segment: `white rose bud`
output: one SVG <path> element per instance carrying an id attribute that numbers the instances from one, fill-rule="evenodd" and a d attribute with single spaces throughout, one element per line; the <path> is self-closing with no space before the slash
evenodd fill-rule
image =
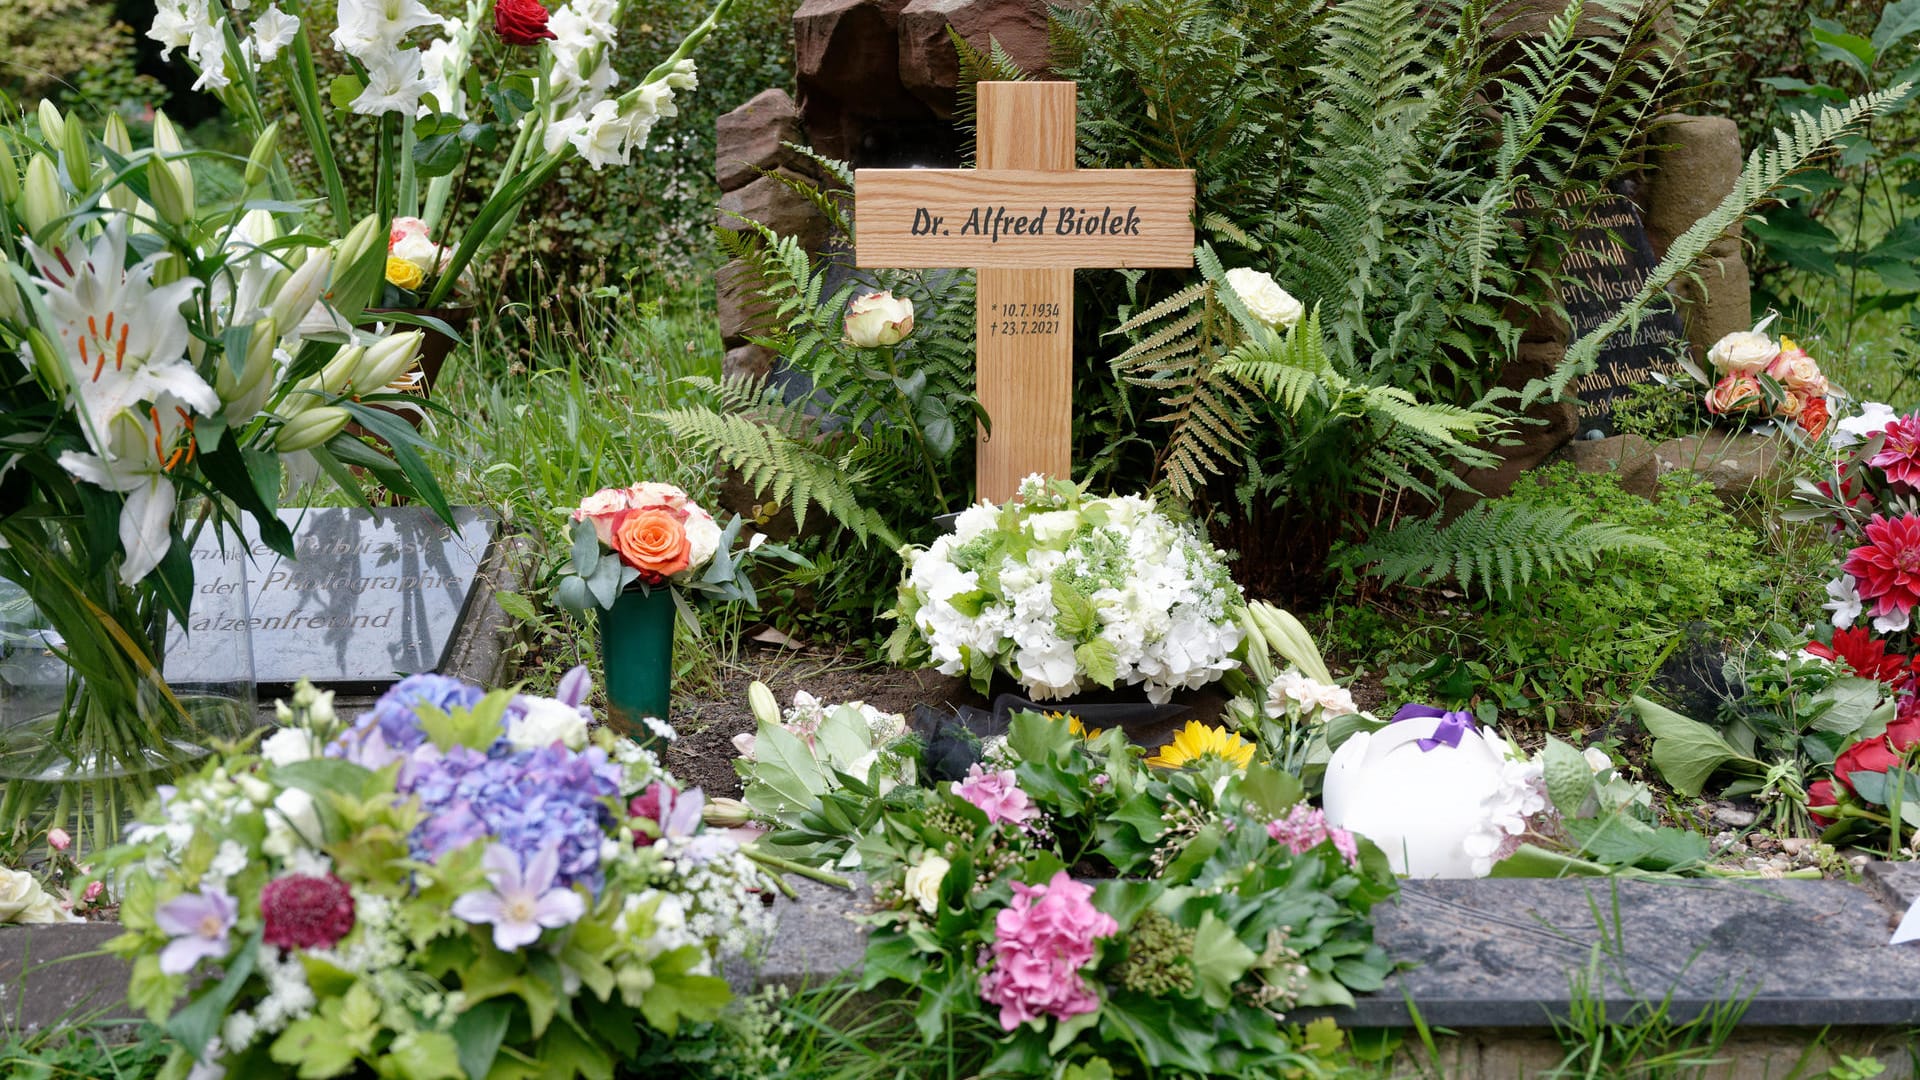
<path id="1" fill-rule="evenodd" d="M 914 325 L 914 308 L 911 299 L 893 297 L 890 291 L 881 291 L 861 296 L 848 304 L 845 319 L 846 340 L 857 347 L 867 348 L 893 346 L 912 333 Z"/>
<path id="2" fill-rule="evenodd" d="M 903 893 L 929 915 L 936 914 L 939 908 L 941 885 L 951 865 L 948 859 L 936 854 L 928 854 L 920 862 L 906 871 L 903 883 Z"/>
<path id="3" fill-rule="evenodd" d="M 588 733 L 585 720 L 576 708 L 551 698 L 523 696 L 518 701 L 523 710 L 508 723 L 507 737 L 517 750 L 532 750 L 545 748 L 557 741 L 573 750 L 580 750 L 586 745 Z"/>
<path id="4" fill-rule="evenodd" d="M 1764 333 L 1753 331 L 1738 331 L 1726 335 L 1709 350 L 1707 358 L 1715 369 L 1725 374 L 1744 377 L 1754 375 L 1766 367 L 1778 354 L 1779 346 Z"/>
<path id="5" fill-rule="evenodd" d="M 76 920 L 62 912 L 52 896 L 45 891 L 33 875 L 25 871 L 0 867 L 0 922 L 42 925 Z"/>
<path id="6" fill-rule="evenodd" d="M 1604 750 L 1596 746 L 1585 748 L 1582 754 L 1584 759 L 1592 770 L 1597 774 L 1612 768 L 1614 763 Z"/>
<path id="7" fill-rule="evenodd" d="M 1227 283 L 1253 317 L 1277 329 L 1284 329 L 1297 323 L 1304 317 L 1305 309 L 1301 302 L 1289 294 L 1267 273 L 1246 268 L 1234 268 L 1226 272 Z"/>
<path id="8" fill-rule="evenodd" d="M 299 728 L 285 727 L 264 739 L 260 745 L 260 755 L 273 765 L 281 766 L 312 759 L 317 755 L 313 737 L 308 731 Z"/>

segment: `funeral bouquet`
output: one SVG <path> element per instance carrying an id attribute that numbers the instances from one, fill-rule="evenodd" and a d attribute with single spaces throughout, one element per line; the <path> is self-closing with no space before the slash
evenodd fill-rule
<path id="1" fill-rule="evenodd" d="M 281 713 L 281 727 L 255 748 L 219 757 L 163 795 L 128 842 L 106 857 L 121 887 L 124 933 L 111 947 L 134 964 L 128 999 L 178 1040 L 173 1076 L 197 1060 L 196 1075 L 331 1077 L 357 1073 L 415 1079 L 609 1074 L 638 1055 L 671 1056 L 671 1039 L 689 1023 L 715 1020 L 731 996 L 716 966 L 766 930 L 762 877 L 732 838 L 703 828 L 701 792 L 680 789 L 648 749 L 587 724 L 584 667 L 564 678 L 555 699 L 482 689 L 438 675 L 404 679 L 350 726 L 337 722 L 329 696 L 303 686 Z"/>
<path id="2" fill-rule="evenodd" d="M 1771 420 L 1798 430 L 1814 441 L 1822 437 L 1830 420 L 1832 388 L 1814 358 L 1789 338 L 1773 339 L 1765 332 L 1773 319 L 1771 315 L 1752 330 L 1729 333 L 1709 350 L 1707 357 L 1714 373 L 1711 377 L 1683 357 L 1682 366 L 1702 384 L 1709 386 L 1702 404 L 1711 415 L 1750 421 Z"/>
<path id="3" fill-rule="evenodd" d="M 1252 748 L 1211 728 L 1203 746 L 1149 760 L 1117 730 L 1090 738 L 1062 717 L 1019 712 L 995 758 L 887 813 L 858 842 L 878 903 L 862 981 L 867 989 L 898 981 L 917 991 L 914 1008 L 920 1032 L 931 1045 L 959 1030 L 990 1030 L 997 1036 L 984 1075 L 1057 1076 L 1063 1062 L 1096 1076 L 1105 1056 L 1144 1059 L 1152 1069 L 1187 1075 L 1291 1075 L 1303 1046 L 1274 1021 L 1296 1006 L 1352 1003 L 1352 992 L 1378 988 L 1392 964 L 1373 940 L 1368 911 L 1395 888 L 1380 852 L 1326 821 L 1291 775 L 1248 760 Z"/>
<path id="4" fill-rule="evenodd" d="M 758 599 L 745 569 L 750 561 L 763 555 L 799 562 L 797 555 L 757 533 L 740 552 L 734 550 L 744 520 L 736 515 L 724 529 L 682 489 L 665 483 L 641 482 L 625 488 L 604 488 L 587 497 L 571 512 L 571 553 L 554 595 L 559 603 L 575 612 L 610 608 L 624 590 L 668 587 L 679 601 L 681 589 L 715 601 L 741 600 L 754 604 Z"/>
<path id="5" fill-rule="evenodd" d="M 964 675 L 984 693 L 997 666 L 1019 682 L 1036 701 L 1072 695 L 1090 686 L 1140 685 L 1154 703 L 1166 703 L 1174 690 L 1205 685 L 1237 666 L 1232 654 L 1243 638 L 1237 617 L 1244 604 L 1222 555 L 1191 526 L 1175 522 L 1148 498 L 1134 495 L 1093 498 L 1070 483 L 1033 476 L 1022 482 L 1019 501 L 998 507 L 984 502 L 961 513 L 952 532 L 923 549 L 909 549 L 894 615 L 900 624 L 889 645 L 895 660 L 928 662 L 945 674 Z"/>

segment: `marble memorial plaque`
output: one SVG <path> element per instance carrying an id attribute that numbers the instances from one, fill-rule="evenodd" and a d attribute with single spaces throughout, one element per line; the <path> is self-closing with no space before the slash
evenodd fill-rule
<path id="1" fill-rule="evenodd" d="M 220 595 L 238 588 L 244 575 L 255 682 L 265 689 L 288 687 L 304 676 L 323 688 L 374 689 L 405 675 L 439 669 L 472 596 L 477 574 L 496 532 L 493 516 L 472 508 L 455 508 L 456 528 L 449 528 L 427 508 L 410 506 L 375 510 L 336 508 L 283 509 L 279 514 L 293 532 L 297 557 L 290 561 L 267 548 L 249 526 L 243 548 L 230 537 L 224 551 L 216 537 L 203 536 L 193 550 L 196 594 Z M 207 614 L 198 613 L 169 639 L 165 668 L 168 679 L 176 683 L 223 682 L 240 677 L 229 627 L 211 624 L 238 618 L 237 612 L 212 603 Z"/>

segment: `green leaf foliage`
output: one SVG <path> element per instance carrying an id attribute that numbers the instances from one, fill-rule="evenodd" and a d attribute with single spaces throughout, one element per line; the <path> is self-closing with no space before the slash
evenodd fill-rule
<path id="1" fill-rule="evenodd" d="M 1535 505 L 1520 500 L 1496 499 L 1479 503 L 1449 521 L 1443 516 L 1408 520 L 1347 550 L 1341 558 L 1346 566 L 1368 566 L 1372 574 L 1386 582 L 1425 585 L 1453 582 L 1461 589 L 1509 598 L 1519 589 L 1571 569 L 1591 569 L 1603 554 L 1633 550 L 1667 550 L 1664 544 L 1624 526 L 1587 522 L 1573 508 Z"/>

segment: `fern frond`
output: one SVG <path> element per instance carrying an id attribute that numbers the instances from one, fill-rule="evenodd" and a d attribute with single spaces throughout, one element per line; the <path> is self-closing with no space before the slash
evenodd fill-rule
<path id="1" fill-rule="evenodd" d="M 1438 518 L 1412 519 L 1347 550 L 1339 559 L 1348 566 L 1370 566 L 1372 574 L 1390 584 L 1434 585 L 1451 579 L 1463 590 L 1512 598 L 1515 589 L 1573 568 L 1590 569 L 1602 555 L 1627 549 L 1666 550 L 1662 543 L 1621 526 L 1585 522 L 1573 511 L 1563 507 L 1539 507 L 1502 498 L 1480 503 L 1445 525 Z"/>

